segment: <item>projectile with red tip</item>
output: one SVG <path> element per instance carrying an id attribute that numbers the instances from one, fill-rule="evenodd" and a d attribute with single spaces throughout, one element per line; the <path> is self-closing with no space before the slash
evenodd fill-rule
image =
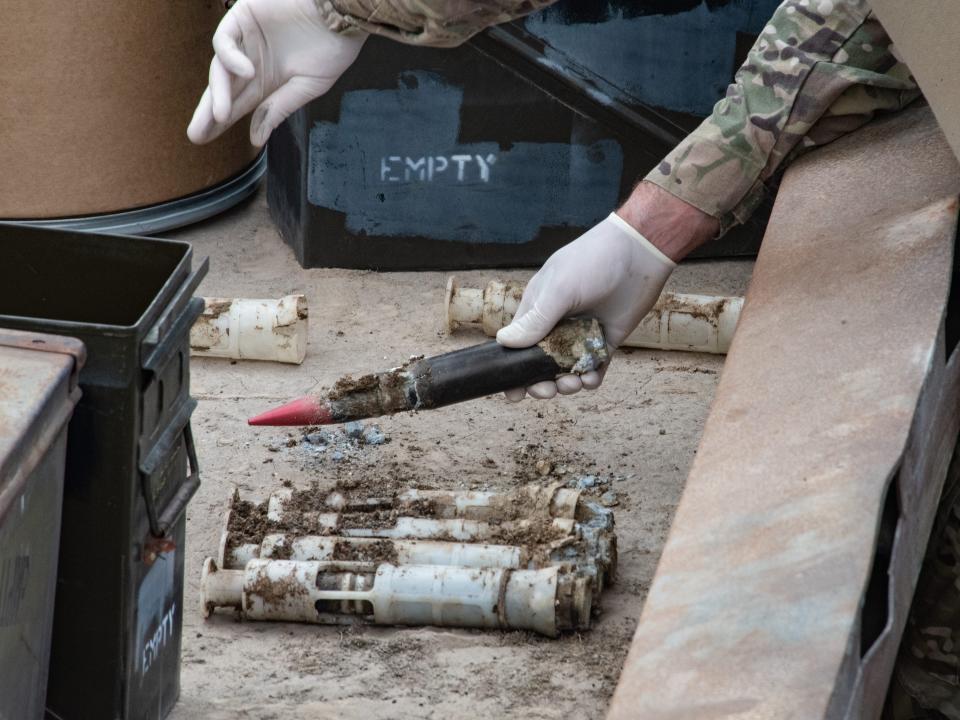
<path id="1" fill-rule="evenodd" d="M 596 319 L 563 320 L 543 341 L 532 347 L 519 349 L 507 348 L 495 342 L 489 342 L 429 358 L 417 358 L 399 368 L 354 379 L 348 375 L 336 383 L 332 391 L 325 396 L 305 396 L 247 420 L 250 425 L 297 426 L 339 423 L 407 411 L 440 407 L 554 379 L 563 374 L 582 374 L 599 368 L 608 360 L 608 351 L 601 327 Z"/>
<path id="2" fill-rule="evenodd" d="M 309 395 L 294 400 L 282 406 L 267 411 L 248 420 L 248 424 L 254 426 L 302 426 L 314 424 L 328 424 L 334 422 L 329 404 L 319 397 Z"/>

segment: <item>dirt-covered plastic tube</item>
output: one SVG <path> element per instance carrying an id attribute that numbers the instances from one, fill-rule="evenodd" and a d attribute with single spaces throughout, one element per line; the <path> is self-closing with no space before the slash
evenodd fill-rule
<path id="1" fill-rule="evenodd" d="M 305 357 L 308 334 L 308 310 L 305 295 L 289 295 L 278 299 L 204 298 L 206 307 L 191 329 L 190 338 L 191 354 L 196 356 L 271 361 L 296 364 L 302 363 Z"/>
<path id="2" fill-rule="evenodd" d="M 617 559 L 613 512 L 577 491 L 554 484 L 544 486 L 533 485 L 506 492 L 407 490 L 388 498 L 351 498 L 337 490 L 318 494 L 308 510 L 298 505 L 292 488 L 282 488 L 273 493 L 259 512 L 264 513 L 262 535 L 243 530 L 245 514 L 235 523 L 231 520 L 241 498 L 235 493 L 225 518 L 217 558 L 218 567 L 238 570 L 254 559 L 287 559 L 305 561 L 359 560 L 407 565 L 448 565 L 534 569 L 554 564 L 573 568 L 590 577 L 597 593 L 615 576 Z M 384 513 L 407 512 L 383 524 Z M 430 517 L 413 517 L 417 513 L 426 513 Z M 340 511 L 323 511 L 334 506 Z"/>
<path id="3" fill-rule="evenodd" d="M 559 484 L 546 485 L 532 485 L 507 492 L 477 491 L 449 491 L 409 489 L 400 493 L 395 497 L 352 499 L 340 491 L 332 491 L 323 498 L 323 505 L 333 512 L 363 512 L 391 508 L 402 514 L 416 514 L 428 510 L 431 516 L 442 519 L 461 518 L 475 520 L 503 519 L 505 515 L 515 514 L 520 507 L 528 514 L 540 512 L 555 518 L 575 518 L 581 494 L 579 490 L 563 487 Z M 294 492 L 292 488 L 283 488 L 271 494 L 268 504 L 268 518 L 278 522 L 290 506 Z"/>
<path id="4" fill-rule="evenodd" d="M 530 630 L 553 638 L 565 630 L 582 630 L 590 627 L 592 594 L 589 580 L 557 566 L 538 570 L 484 569 L 426 565 L 399 566 L 386 564 L 304 562 L 277 560 L 251 560 L 243 570 L 220 570 L 211 557 L 205 562 L 201 582 L 201 603 L 206 617 L 219 607 L 231 607 L 247 619 L 339 624 L 353 620 L 380 624 Z"/>
<path id="5" fill-rule="evenodd" d="M 743 304 L 743 298 L 664 292 L 654 307 L 643 319 L 637 329 L 622 342 L 621 346 L 725 354 L 729 349 Z M 464 326 L 480 327 L 487 336 L 495 336 L 498 330 L 512 322 L 525 286 L 520 282 L 492 280 L 483 288 L 461 287 L 454 276 L 448 280 L 445 301 L 446 324 L 450 332 Z"/>

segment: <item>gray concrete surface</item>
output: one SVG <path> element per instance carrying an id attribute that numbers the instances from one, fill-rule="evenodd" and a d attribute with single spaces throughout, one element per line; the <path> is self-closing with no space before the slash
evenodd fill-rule
<path id="1" fill-rule="evenodd" d="M 310 345 L 303 366 L 206 359 L 192 361 L 193 393 L 200 403 L 193 419 L 204 483 L 188 510 L 182 694 L 171 720 L 216 720 L 220 718 L 355 718 L 364 720 L 414 718 L 600 718 L 609 702 L 692 459 L 723 363 L 723 357 L 638 350 L 617 355 L 602 389 L 552 401 L 506 404 L 499 396 L 430 412 L 400 415 L 378 422 L 392 442 L 362 450 L 355 459 L 339 463 L 308 453 L 295 430 L 247 427 L 245 418 L 279 402 L 332 384 L 340 375 L 393 367 L 415 353 L 435 354 L 486 339 L 478 334 L 442 334 L 443 292 L 448 272 L 392 273 L 300 268 L 270 222 L 262 191 L 253 201 L 213 221 L 171 235 L 193 242 L 197 256 L 210 256 L 211 270 L 200 289 L 204 295 L 270 297 L 302 291 L 310 302 Z M 508 488 L 523 481 L 515 451 L 529 445 L 528 456 L 550 458 L 559 473 L 613 475 L 620 554 L 619 579 L 604 595 L 593 630 L 553 641 L 524 633 L 483 632 L 432 628 L 329 627 L 305 625 L 239 623 L 227 614 L 203 621 L 199 607 L 199 577 L 203 558 L 215 555 L 227 496 L 238 486 L 244 495 L 262 499 L 288 479 L 297 487 L 330 484 L 338 477 L 389 474 L 440 488 Z M 753 264 L 743 260 L 683 264 L 670 281 L 670 290 L 742 295 Z M 465 282 L 480 284 L 495 276 L 526 279 L 532 271 L 499 272 L 458 272 Z"/>

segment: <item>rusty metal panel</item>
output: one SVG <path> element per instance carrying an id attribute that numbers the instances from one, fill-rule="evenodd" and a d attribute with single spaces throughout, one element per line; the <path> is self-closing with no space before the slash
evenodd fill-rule
<path id="1" fill-rule="evenodd" d="M 44 712 L 54 601 L 65 459 L 66 425 L 79 395 L 75 379 L 83 358 L 83 345 L 74 339 L 0 329 L 0 717 L 40 720 Z"/>
<path id="2" fill-rule="evenodd" d="M 0 329 L 0 524 L 14 498 L 18 496 L 33 466 L 40 461 L 50 441 L 49 433 L 59 433 L 79 397 L 76 387 L 79 370 L 85 360 L 85 349 L 82 343 L 72 338 Z M 61 384 L 66 387 L 65 395 Z"/>
<path id="3" fill-rule="evenodd" d="M 945 359 L 943 320 L 950 283 L 960 170 L 928 107 L 921 106 L 878 122 L 797 162 L 784 178 L 710 415 L 608 716 L 613 719 L 803 718 L 871 716 L 881 703 L 956 432 L 958 359 Z M 862 610 L 880 530 L 891 533 L 891 578 L 877 634 L 861 636 Z M 884 507 L 893 512 L 893 525 L 881 528 Z"/>

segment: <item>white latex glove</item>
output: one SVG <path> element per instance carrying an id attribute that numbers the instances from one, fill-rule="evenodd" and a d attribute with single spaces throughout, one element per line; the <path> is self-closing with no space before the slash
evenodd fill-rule
<path id="1" fill-rule="evenodd" d="M 497 333 L 497 341 L 508 347 L 529 347 L 543 339 L 561 319 L 573 316 L 594 316 L 602 324 L 610 351 L 614 350 L 636 327 L 657 301 L 667 279 L 676 265 L 634 228 L 616 214 L 612 214 L 589 231 L 553 254 L 527 285 L 513 321 Z M 600 385 L 606 368 L 581 375 L 563 375 L 555 381 L 541 382 L 527 388 L 520 388 L 506 392 L 507 400 L 520 401 L 527 393 L 538 399 L 553 398 L 557 393 L 572 394 L 583 388 L 594 389 Z"/>
<path id="2" fill-rule="evenodd" d="M 313 0 L 239 0 L 225 15 L 213 38 L 215 54 L 209 69 L 209 84 L 196 109 L 187 131 L 191 142 L 202 144 L 214 139 L 255 108 L 250 127 L 250 141 L 257 147 L 263 146 L 273 129 L 298 108 L 327 92 L 356 58 L 366 38 L 365 34 L 341 35 L 329 30 L 320 17 Z"/>

